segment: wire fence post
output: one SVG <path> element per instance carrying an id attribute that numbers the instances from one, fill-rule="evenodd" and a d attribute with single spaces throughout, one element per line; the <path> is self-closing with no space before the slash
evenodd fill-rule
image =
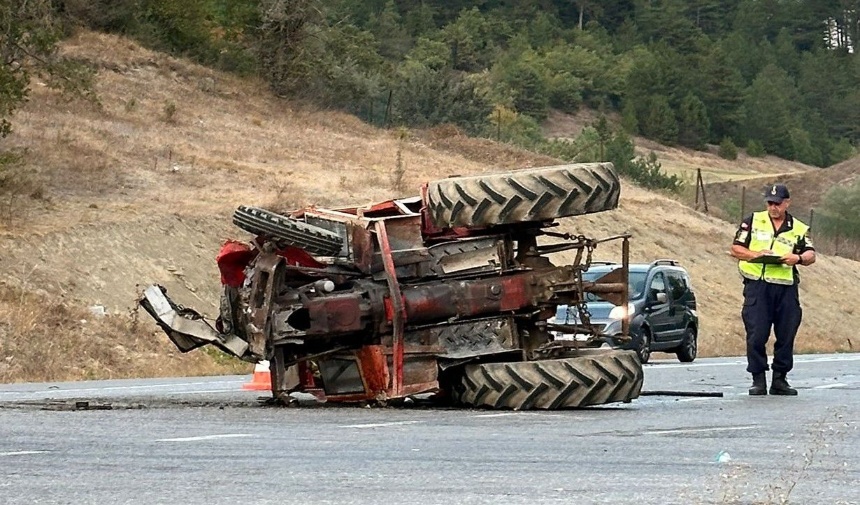
<path id="1" fill-rule="evenodd" d="M 742 186 L 741 190 L 740 209 L 740 219 L 738 220 L 743 220 L 745 216 L 745 202 L 746 198 L 745 195 L 746 187 Z"/>
<path id="2" fill-rule="evenodd" d="M 384 119 L 384 127 L 387 128 L 389 127 L 390 112 L 391 110 L 392 102 L 393 90 L 389 90 L 386 107 Z"/>
<path id="3" fill-rule="evenodd" d="M 695 209 L 698 210 L 699 202 L 699 192 L 701 191 L 703 206 L 704 204 L 704 211 L 707 215 L 709 212 L 705 189 L 701 172 L 701 168 L 697 168 L 696 192 Z"/>

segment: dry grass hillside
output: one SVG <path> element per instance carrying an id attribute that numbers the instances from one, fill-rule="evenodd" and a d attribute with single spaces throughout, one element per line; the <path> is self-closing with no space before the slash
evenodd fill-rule
<path id="1" fill-rule="evenodd" d="M 373 128 L 350 116 L 336 112 L 314 111 L 272 96 L 261 83 L 239 79 L 145 49 L 124 38 L 84 32 L 66 43 L 63 50 L 98 67 L 98 104 L 67 100 L 35 81 L 30 102 L 14 117 L 15 130 L 2 147 L 27 149 L 12 191 L 4 193 L 0 207 L 0 382 L 84 378 L 200 374 L 250 370 L 249 366 L 205 351 L 180 356 L 149 319 L 133 308 L 141 285 L 161 282 L 180 303 L 189 305 L 214 316 L 219 282 L 213 258 L 222 239 L 247 237 L 230 224 L 230 214 L 239 203 L 286 209 L 309 203 L 324 205 L 359 204 L 416 193 L 421 182 L 454 174 L 476 174 L 559 162 L 489 141 L 469 139 L 448 128 L 402 134 Z M 633 261 L 675 257 L 689 266 L 699 298 L 702 321 L 701 350 L 703 355 L 739 354 L 743 351 L 739 280 L 733 263 L 726 254 L 733 231 L 731 225 L 696 212 L 678 202 L 625 183 L 618 211 L 562 220 L 563 229 L 596 237 L 627 231 L 633 233 Z M 858 344 L 852 330 L 853 300 L 860 298 L 860 263 L 824 256 L 807 273 L 802 288 L 806 318 L 797 347 L 803 352 L 853 350 Z M 398 151 L 407 170 L 401 182 L 393 178 Z M 617 257 L 617 251 L 598 249 L 599 256 Z M 790 172 L 797 168 L 788 164 L 771 170 Z"/>
<path id="2" fill-rule="evenodd" d="M 760 204 L 761 190 L 776 182 L 784 182 L 791 191 L 793 211 L 799 216 L 807 217 L 810 210 L 820 206 L 828 190 L 836 186 L 849 186 L 854 183 L 860 175 L 860 155 L 826 168 L 813 168 L 806 171 L 793 173 L 764 175 L 760 174 L 756 177 L 742 180 L 727 181 L 713 184 L 707 187 L 708 194 L 713 196 L 714 202 L 740 202 L 741 195 L 745 196 L 744 205 L 748 210 Z"/>

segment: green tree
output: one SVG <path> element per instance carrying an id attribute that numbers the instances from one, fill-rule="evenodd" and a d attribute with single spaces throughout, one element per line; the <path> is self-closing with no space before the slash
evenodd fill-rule
<path id="1" fill-rule="evenodd" d="M 56 47 L 62 35 L 61 24 L 54 14 L 51 0 L 7 0 L 0 3 L 0 89 L 0 138 L 6 137 L 12 130 L 11 117 L 27 97 L 32 75 L 39 75 L 52 87 L 75 95 L 93 98 L 92 83 L 94 72 L 82 64 L 63 58 L 57 54 Z"/>
<path id="2" fill-rule="evenodd" d="M 339 24 L 329 27 L 322 27 L 313 37 L 323 49 L 318 52 L 319 56 L 313 68 L 308 70 L 305 87 L 314 89 L 315 93 L 311 98 L 321 106 L 341 108 L 365 118 L 370 122 L 381 121 L 384 115 L 388 99 L 388 82 L 384 60 L 376 50 L 376 40 L 372 33 L 348 24 Z"/>
<path id="3" fill-rule="evenodd" d="M 439 35 L 450 48 L 451 60 L 454 70 L 477 71 L 491 66 L 497 51 L 494 38 L 494 33 L 497 28 L 476 7 L 469 10 L 464 10 L 455 21 L 443 27 Z"/>
<path id="4" fill-rule="evenodd" d="M 828 151 L 828 164 L 833 164 L 838 163 L 858 155 L 858 150 L 854 147 L 851 144 L 847 139 L 843 138 L 836 142 L 833 142 Z"/>
<path id="5" fill-rule="evenodd" d="M 175 53 L 192 55 L 208 63 L 212 61 L 212 46 L 209 30 L 210 4 L 209 0 L 141 0 L 138 15 L 137 35 L 149 46 Z"/>
<path id="6" fill-rule="evenodd" d="M 438 70 L 449 67 L 450 62 L 448 46 L 442 42 L 421 37 L 416 42 L 414 46 L 406 56 L 406 62 L 422 64 L 434 70 Z"/>
<path id="7" fill-rule="evenodd" d="M 686 17 L 700 30 L 711 37 L 717 38 L 721 37 L 727 33 L 731 26 L 731 22 L 737 9 L 738 0 L 687 0 L 685 7 Z"/>
<path id="8" fill-rule="evenodd" d="M 318 62 L 323 59 L 324 50 L 318 37 L 323 19 L 319 0 L 260 0 L 261 18 L 261 25 L 258 31 L 257 49 L 261 70 L 275 93 L 291 95 L 310 88 L 306 85 L 317 76 L 320 69 Z"/>
<path id="9" fill-rule="evenodd" d="M 687 0 L 663 0 L 659 1 L 641 0 L 635 0 L 637 14 L 636 16 L 639 32 L 645 42 L 652 42 L 663 41 L 680 52 L 694 52 L 697 46 L 696 40 L 703 34 L 685 14 L 687 7 Z"/>
<path id="10" fill-rule="evenodd" d="M 434 32 L 437 28 L 435 21 L 437 10 L 434 6 L 422 1 L 417 5 L 407 11 L 404 17 L 404 25 L 408 33 L 413 37 L 428 36 Z"/>
<path id="11" fill-rule="evenodd" d="M 766 65 L 779 63 L 774 60 L 774 54 L 770 47 L 770 43 L 765 39 L 754 39 L 734 31 L 716 43 L 723 51 L 731 67 L 740 73 L 745 86 L 751 82 Z"/>
<path id="12" fill-rule="evenodd" d="M 502 62 L 495 71 L 501 74 L 501 84 L 511 91 L 512 105 L 517 112 L 528 115 L 540 122 L 547 117 L 549 105 L 546 81 L 540 67 L 536 62 L 533 54 L 526 54 L 524 58 L 519 58 L 511 62 Z"/>
<path id="13" fill-rule="evenodd" d="M 647 136 L 657 139 L 655 131 L 660 130 L 664 133 L 668 133 L 667 126 L 670 130 L 668 115 L 659 110 L 661 125 L 648 124 L 654 119 L 655 107 L 668 106 L 670 112 L 679 105 L 686 92 L 681 71 L 682 65 L 677 54 L 663 43 L 651 49 L 637 48 L 634 52 L 633 63 L 627 77 L 627 85 L 624 99 L 633 103 L 640 131 Z M 655 104 L 653 96 L 662 96 L 661 103 Z"/>
<path id="14" fill-rule="evenodd" d="M 754 157 L 762 157 L 766 155 L 766 151 L 760 141 L 754 139 L 750 139 L 747 144 L 746 150 L 748 155 Z"/>
<path id="15" fill-rule="evenodd" d="M 622 127 L 628 134 L 634 135 L 639 133 L 638 120 L 637 122 L 636 111 L 631 101 L 625 101 L 622 110 Z"/>
<path id="16" fill-rule="evenodd" d="M 785 158 L 794 159 L 794 147 L 790 131 L 797 126 L 794 108 L 800 99 L 793 81 L 785 71 L 774 65 L 767 65 L 755 79 L 749 89 L 745 101 L 744 133 L 746 138 L 760 140 L 765 149 L 769 152 Z"/>
<path id="17" fill-rule="evenodd" d="M 725 159 L 730 160 L 736 160 L 738 155 L 738 151 L 737 147 L 730 137 L 724 137 L 720 143 L 718 152 L 719 156 Z"/>
<path id="18" fill-rule="evenodd" d="M 673 111 L 667 98 L 661 95 L 654 95 L 649 98 L 644 120 L 641 124 L 641 128 L 642 132 L 646 137 L 658 140 L 663 143 L 671 145 L 677 142 L 678 132 L 678 125 Z"/>
<path id="19" fill-rule="evenodd" d="M 827 120 L 824 125 L 829 136 L 837 138 L 848 138 L 856 142 L 860 141 L 860 92 L 857 85 L 860 80 L 860 58 L 839 53 L 832 50 L 817 50 L 804 53 L 801 58 L 797 82 L 799 92 L 806 109 L 816 111 Z"/>
<path id="20" fill-rule="evenodd" d="M 381 56 L 392 59 L 400 59 L 409 49 L 411 40 L 404 26 L 400 15 L 395 4 L 394 0 L 388 0 L 385 4 L 383 9 L 375 16 L 371 20 L 368 25 L 369 30 L 372 32 L 379 43 L 378 47 L 378 51 Z"/>
<path id="21" fill-rule="evenodd" d="M 821 151 L 818 147 L 814 145 L 808 132 L 802 128 L 792 128 L 789 132 L 791 147 L 791 154 L 790 158 L 812 165 L 819 166 L 823 166 L 823 156 Z"/>
<path id="22" fill-rule="evenodd" d="M 793 39 L 788 29 L 784 28 L 779 31 L 773 43 L 772 50 L 774 54 L 773 58 L 779 65 L 783 69 L 788 73 L 792 75 L 796 75 L 799 67 L 801 55 L 797 50 Z"/>
<path id="23" fill-rule="evenodd" d="M 709 136 L 710 128 L 710 124 L 705 105 L 695 94 L 689 93 L 682 102 L 679 114 L 679 124 L 678 139 L 680 143 L 685 146 L 700 150 L 704 148 Z"/>
<path id="24" fill-rule="evenodd" d="M 436 70 L 418 62 L 410 62 L 399 69 L 395 87 L 393 91 L 394 102 L 392 108 L 393 122 L 413 126 L 427 126 L 445 123 L 451 123 L 461 127 L 471 134 L 477 134 L 482 130 L 492 109 L 490 105 L 477 90 L 475 84 L 461 73 L 455 72 L 447 68 Z"/>
<path id="25" fill-rule="evenodd" d="M 533 47 L 539 48 L 551 45 L 555 40 L 561 38 L 562 32 L 558 18 L 542 11 L 536 14 L 534 18 L 528 25 L 529 39 Z"/>
<path id="26" fill-rule="evenodd" d="M 65 0 L 62 4 L 63 15 L 76 25 L 88 27 L 95 30 L 117 33 L 135 34 L 137 18 L 139 11 L 139 0 Z"/>
<path id="27" fill-rule="evenodd" d="M 698 82 L 697 88 L 701 94 L 701 98 L 707 109 L 711 132 L 710 141 L 717 142 L 725 136 L 736 136 L 743 117 L 742 106 L 744 98 L 744 82 L 741 74 L 729 59 L 725 50 L 719 45 L 715 45 L 709 52 L 703 55 L 700 61 L 700 70 L 697 74 Z"/>
<path id="28" fill-rule="evenodd" d="M 851 186 L 839 185 L 835 186 L 826 193 L 821 206 L 816 213 L 816 230 L 824 235 L 856 238 L 860 238 L 860 222 L 857 218 L 860 214 L 860 180 L 856 180 Z"/>

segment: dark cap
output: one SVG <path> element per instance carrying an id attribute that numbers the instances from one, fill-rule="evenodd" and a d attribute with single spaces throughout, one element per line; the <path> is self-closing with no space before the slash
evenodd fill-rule
<path id="1" fill-rule="evenodd" d="M 764 195 L 767 202 L 773 202 L 779 204 L 784 200 L 790 198 L 789 192 L 786 186 L 782 184 L 775 184 L 768 187 L 766 190 Z"/>

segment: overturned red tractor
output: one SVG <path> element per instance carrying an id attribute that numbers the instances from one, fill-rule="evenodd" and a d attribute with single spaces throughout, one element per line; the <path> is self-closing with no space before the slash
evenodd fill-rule
<path id="1" fill-rule="evenodd" d="M 556 218 L 608 210 L 617 207 L 621 184 L 610 163 L 553 166 L 471 177 L 454 177 L 425 184 L 419 197 L 389 201 L 370 206 L 332 210 L 310 207 L 283 215 L 252 207 L 239 207 L 233 215 L 234 224 L 256 236 L 249 243 L 227 242 L 216 257 L 223 284 L 220 313 L 213 327 L 194 311 L 175 304 L 160 285 L 148 286 L 141 303 L 183 353 L 208 343 L 249 362 L 270 361 L 273 398 L 288 403 L 296 391 L 311 392 L 330 401 L 390 401 L 426 393 L 454 404 L 519 409 L 556 409 L 629 401 L 638 397 L 644 376 L 635 352 L 599 348 L 599 329 L 590 324 L 583 299 L 590 292 L 623 307 L 627 305 L 628 235 L 597 239 L 552 232 Z M 622 257 L 618 268 L 593 283 L 582 280 L 591 263 L 593 248 L 605 240 L 622 240 Z M 582 324 L 561 326 L 548 323 L 560 303 L 579 308 Z M 555 266 L 547 255 L 572 249 L 572 263 Z M 554 340 L 554 332 L 578 335 L 574 340 Z"/>

